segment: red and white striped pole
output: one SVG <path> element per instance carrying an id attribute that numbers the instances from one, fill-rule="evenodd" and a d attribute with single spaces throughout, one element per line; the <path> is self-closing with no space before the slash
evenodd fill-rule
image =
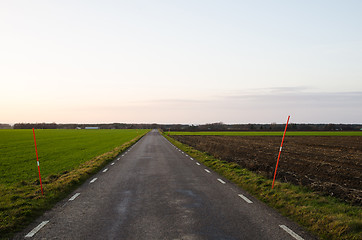
<path id="1" fill-rule="evenodd" d="M 40 182 L 41 190 L 42 195 L 44 195 L 42 185 L 40 170 L 39 162 L 38 158 L 38 154 L 36 141 L 34 127 L 33 130 L 32 128 L 33 132 L 35 146 L 37 161 L 38 170 L 39 174 L 39 178 Z"/>
<path id="2" fill-rule="evenodd" d="M 278 157 L 275 170 L 273 181 L 272 185 L 272 189 L 274 188 L 274 184 L 276 176 L 278 165 L 281 153 L 284 140 L 288 124 L 290 116 L 288 116 L 287 122 L 285 128 L 281 144 L 279 151 Z"/>

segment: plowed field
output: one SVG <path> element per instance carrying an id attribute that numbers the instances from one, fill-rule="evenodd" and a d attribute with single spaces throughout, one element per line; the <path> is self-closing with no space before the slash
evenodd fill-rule
<path id="1" fill-rule="evenodd" d="M 278 168 L 277 180 L 306 186 L 320 193 L 334 196 L 349 202 L 362 205 L 362 136 L 287 136 L 285 139 L 282 153 Z M 197 149 L 208 153 L 223 160 L 231 162 L 235 162 L 248 169 L 260 173 L 269 178 L 273 177 L 276 162 L 281 141 L 281 137 L 267 136 L 172 136 L 176 139 Z"/>

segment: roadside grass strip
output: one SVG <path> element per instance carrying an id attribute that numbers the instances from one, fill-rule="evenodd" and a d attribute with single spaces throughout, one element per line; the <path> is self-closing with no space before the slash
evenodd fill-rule
<path id="1" fill-rule="evenodd" d="M 233 182 L 246 191 L 251 195 L 277 210 L 283 215 L 291 219 L 299 224 L 322 239 L 331 239 L 358 240 L 362 239 L 362 207 L 350 204 L 330 196 L 324 196 L 302 186 L 298 186 L 287 183 L 276 182 L 273 190 L 271 189 L 272 179 L 268 179 L 260 175 L 241 167 L 237 164 L 221 160 L 183 144 L 164 134 L 165 137 L 174 145 L 181 149 L 189 155 L 230 181 Z M 240 194 L 239 197 L 249 203 L 244 196 Z M 284 227 L 280 227 L 286 231 Z"/>
<path id="2" fill-rule="evenodd" d="M 44 190 L 44 196 L 41 195 L 36 168 L 36 162 L 33 144 L 30 133 L 30 138 L 23 140 L 19 139 L 19 144 L 15 146 L 9 145 L 7 151 L 13 151 L 13 155 L 18 153 L 20 155 L 8 160 L 13 162 L 15 166 L 11 169 L 6 170 L 6 165 L 0 167 L 0 239 L 10 239 L 15 233 L 20 231 L 47 210 L 51 209 L 57 202 L 65 198 L 80 185 L 85 182 L 93 175 L 104 168 L 107 164 L 115 160 L 119 154 L 123 152 L 145 135 L 149 131 L 143 131 L 138 134 L 131 135 L 128 140 L 121 139 L 119 134 L 116 147 L 113 139 L 108 139 L 110 145 L 114 147 L 103 147 L 103 149 L 109 149 L 100 154 L 94 155 L 85 154 L 89 150 L 83 147 L 78 150 L 65 151 L 69 150 L 66 145 L 56 145 L 57 141 L 62 141 L 63 137 L 69 140 L 75 136 L 61 130 L 59 131 L 50 131 L 51 134 L 57 134 L 61 135 L 62 139 L 56 141 L 56 139 L 52 140 L 56 147 L 49 149 L 51 150 L 62 151 L 74 162 L 59 160 L 60 155 L 56 154 L 46 153 L 44 145 L 46 142 L 39 137 L 38 150 L 43 159 L 40 159 L 40 163 Z M 88 138 L 90 151 L 94 154 L 92 146 L 97 146 L 99 140 L 102 141 L 102 137 L 97 140 L 97 135 L 95 135 L 91 138 Z M 23 148 L 28 145 L 30 141 L 30 153 L 21 155 Z M 77 159 L 81 155 L 88 157 L 82 161 L 75 164 L 73 158 Z M 14 138 L 15 133 L 23 134 L 27 132 L 14 130 L 13 135 L 9 134 L 9 138 Z M 103 132 L 100 130 L 99 134 L 114 134 L 118 133 L 115 131 Z M 46 130 L 39 130 L 39 136 L 50 133 Z M 0 161 L 0 165 L 7 161 L 3 151 L 1 158 L 5 161 Z M 91 131 L 92 134 L 98 134 L 98 131 Z M 19 180 L 19 175 L 25 180 Z M 29 166 L 25 165 L 30 161 Z M 95 178 L 89 182 L 95 181 Z M 12 174 L 8 173 L 13 170 Z M 72 146 L 68 147 L 72 148 L 76 143 Z M 27 156 L 30 160 L 26 160 Z M 69 164 L 66 166 L 61 164 Z M 26 169 L 30 168 L 30 172 Z"/>

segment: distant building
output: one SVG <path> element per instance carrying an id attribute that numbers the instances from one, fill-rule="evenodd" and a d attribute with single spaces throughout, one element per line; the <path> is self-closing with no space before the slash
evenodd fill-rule
<path id="1" fill-rule="evenodd" d="M 94 130 L 95 129 L 99 129 L 99 127 L 85 127 L 85 129 L 89 130 L 93 129 Z"/>

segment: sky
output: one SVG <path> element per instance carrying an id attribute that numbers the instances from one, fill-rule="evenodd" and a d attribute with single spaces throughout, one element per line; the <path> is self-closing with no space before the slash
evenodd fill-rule
<path id="1" fill-rule="evenodd" d="M 198 124 L 220 122 L 231 124 L 238 123 L 284 123 L 290 114 L 292 123 L 362 123 L 362 1 L 310 0 L 256 0 L 244 1 L 214 0 L 114 1 L 105 0 L 19 1 L 0 1 L 0 123 L 39 122 L 74 123 L 175 123 Z"/>

